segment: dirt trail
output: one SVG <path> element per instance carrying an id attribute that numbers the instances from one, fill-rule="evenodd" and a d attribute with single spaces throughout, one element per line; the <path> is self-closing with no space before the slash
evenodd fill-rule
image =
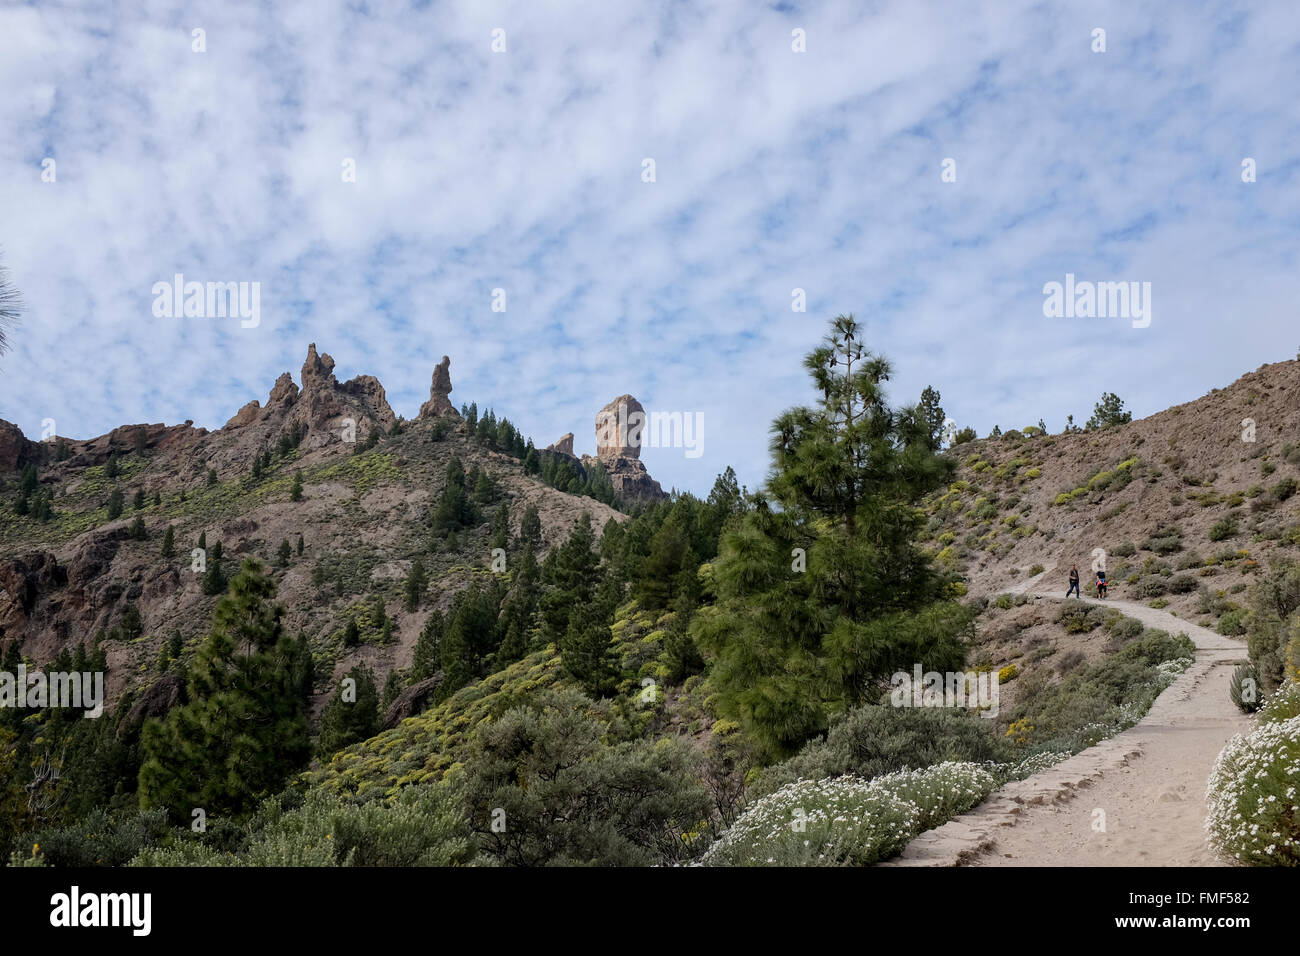
<path id="1" fill-rule="evenodd" d="M 1227 690 L 1231 667 L 1246 658 L 1245 644 L 1168 614 L 1127 600 L 1085 601 L 1111 607 L 1148 625 L 1173 633 L 1186 633 L 1197 646 L 1194 664 L 1160 695 L 1146 716 L 1137 725 L 1036 776 L 1003 787 L 976 809 L 916 838 L 892 865 L 1065 866 L 1225 866 L 1207 845 L 1204 829 L 1206 780 L 1216 757 L 1231 736 L 1252 726 L 1230 701 Z M 1052 577 L 1053 593 L 1039 593 L 1052 570 L 1018 586 L 1017 593 L 1029 593 L 1038 600 L 1062 600 Z"/>

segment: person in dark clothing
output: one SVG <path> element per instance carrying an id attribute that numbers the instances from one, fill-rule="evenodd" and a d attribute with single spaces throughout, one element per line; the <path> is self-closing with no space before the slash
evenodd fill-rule
<path id="1" fill-rule="evenodd" d="M 1097 580 L 1096 585 L 1099 598 L 1105 599 L 1107 590 L 1106 573 L 1104 570 L 1097 570 Z"/>
<path id="2" fill-rule="evenodd" d="M 1069 589 L 1066 596 L 1068 598 L 1072 593 L 1077 597 L 1081 597 L 1080 588 L 1080 578 L 1077 566 L 1072 566 L 1069 575 Z"/>

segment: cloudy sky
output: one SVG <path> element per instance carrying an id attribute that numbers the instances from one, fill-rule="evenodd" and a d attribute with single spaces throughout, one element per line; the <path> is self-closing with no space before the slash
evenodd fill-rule
<path id="1" fill-rule="evenodd" d="M 80 439 L 135 421 L 219 425 L 288 369 L 296 378 L 310 341 L 336 358 L 338 378 L 376 374 L 398 414 L 415 416 L 439 357 L 450 354 L 454 401 L 495 407 L 543 446 L 573 430 L 578 451 L 595 451 L 594 412 L 625 391 L 651 409 L 702 414 L 704 455 L 648 448 L 642 457 L 665 486 L 704 493 L 727 463 L 753 488 L 767 473 L 767 424 L 785 407 L 812 399 L 800 361 L 841 311 L 865 320 L 870 345 L 894 361 L 893 398 L 903 404 L 933 383 L 950 417 L 979 431 L 1086 418 L 1102 391 L 1117 391 L 1139 417 L 1196 397 L 1266 362 L 1296 358 L 1300 202 L 1300 6 L 1295 3 L 979 2 L 761 3 L 582 2 L 299 2 L 261 3 L 4 3 L 0 15 L 0 248 L 29 309 L 0 365 L 0 416 L 39 438 L 42 418 Z M 1151 282 L 1151 321 L 1044 317 L 1044 285 L 1070 273 L 1081 280 Z M 155 317 L 153 287 L 179 273 L 188 280 L 260 283 L 260 325 L 245 329 L 237 318 Z M 793 311 L 793 289 L 805 290 L 806 312 Z M 1244 159 L 1254 160 L 1256 182 L 1242 182 Z M 493 311 L 493 289 L 505 290 L 505 311 Z"/>

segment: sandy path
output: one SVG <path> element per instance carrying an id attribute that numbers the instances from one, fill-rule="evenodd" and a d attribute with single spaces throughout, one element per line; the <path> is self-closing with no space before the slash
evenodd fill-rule
<path id="1" fill-rule="evenodd" d="M 1245 644 L 1158 610 L 1123 600 L 1087 601 L 1115 608 L 1151 627 L 1188 635 L 1197 646 L 1195 663 L 1161 694 L 1146 716 L 1135 726 L 1038 775 L 1002 788 L 976 809 L 916 838 L 892 865 L 1069 866 L 1225 866 L 1208 847 L 1204 831 L 1206 779 L 1220 750 L 1231 736 L 1252 726 L 1230 701 L 1227 688 L 1232 666 L 1246 658 Z M 1020 592 L 1030 592 L 1045 576 L 1021 584 Z M 1061 600 L 1060 595 L 1033 595 L 1040 600 Z"/>

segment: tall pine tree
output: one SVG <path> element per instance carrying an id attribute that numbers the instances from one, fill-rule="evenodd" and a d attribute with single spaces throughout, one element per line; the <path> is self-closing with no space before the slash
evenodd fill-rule
<path id="1" fill-rule="evenodd" d="M 275 602 L 276 587 L 273 579 L 257 561 L 246 561 L 215 608 L 212 630 L 195 655 L 187 673 L 189 702 L 146 724 L 142 737 L 143 761 L 138 781 L 141 808 L 167 808 L 175 819 L 189 821 L 193 809 L 202 808 L 210 815 L 224 814 L 241 815 L 251 810 L 260 799 L 275 793 L 305 764 L 311 750 L 307 715 L 312 683 L 311 657 L 305 640 L 286 635 L 281 621 L 285 610 Z"/>
<path id="2" fill-rule="evenodd" d="M 946 597 L 946 584 L 916 544 L 923 517 L 918 502 L 950 477 L 952 464 L 935 453 L 927 420 L 916 408 L 892 409 L 885 404 L 884 386 L 892 371 L 887 361 L 866 351 L 858 324 L 850 315 L 836 318 L 825 343 L 807 356 L 804 363 L 821 398 L 817 405 L 785 411 L 772 426 L 773 468 L 766 493 L 779 507 L 770 507 L 764 497 L 724 534 L 713 574 L 720 601 L 696 614 L 690 632 L 714 657 L 712 675 L 722 712 L 737 717 L 770 759 L 785 755 L 827 728 L 830 715 L 874 696 L 887 675 L 921 664 L 925 670 L 952 671 L 961 666 L 972 612 Z"/>

